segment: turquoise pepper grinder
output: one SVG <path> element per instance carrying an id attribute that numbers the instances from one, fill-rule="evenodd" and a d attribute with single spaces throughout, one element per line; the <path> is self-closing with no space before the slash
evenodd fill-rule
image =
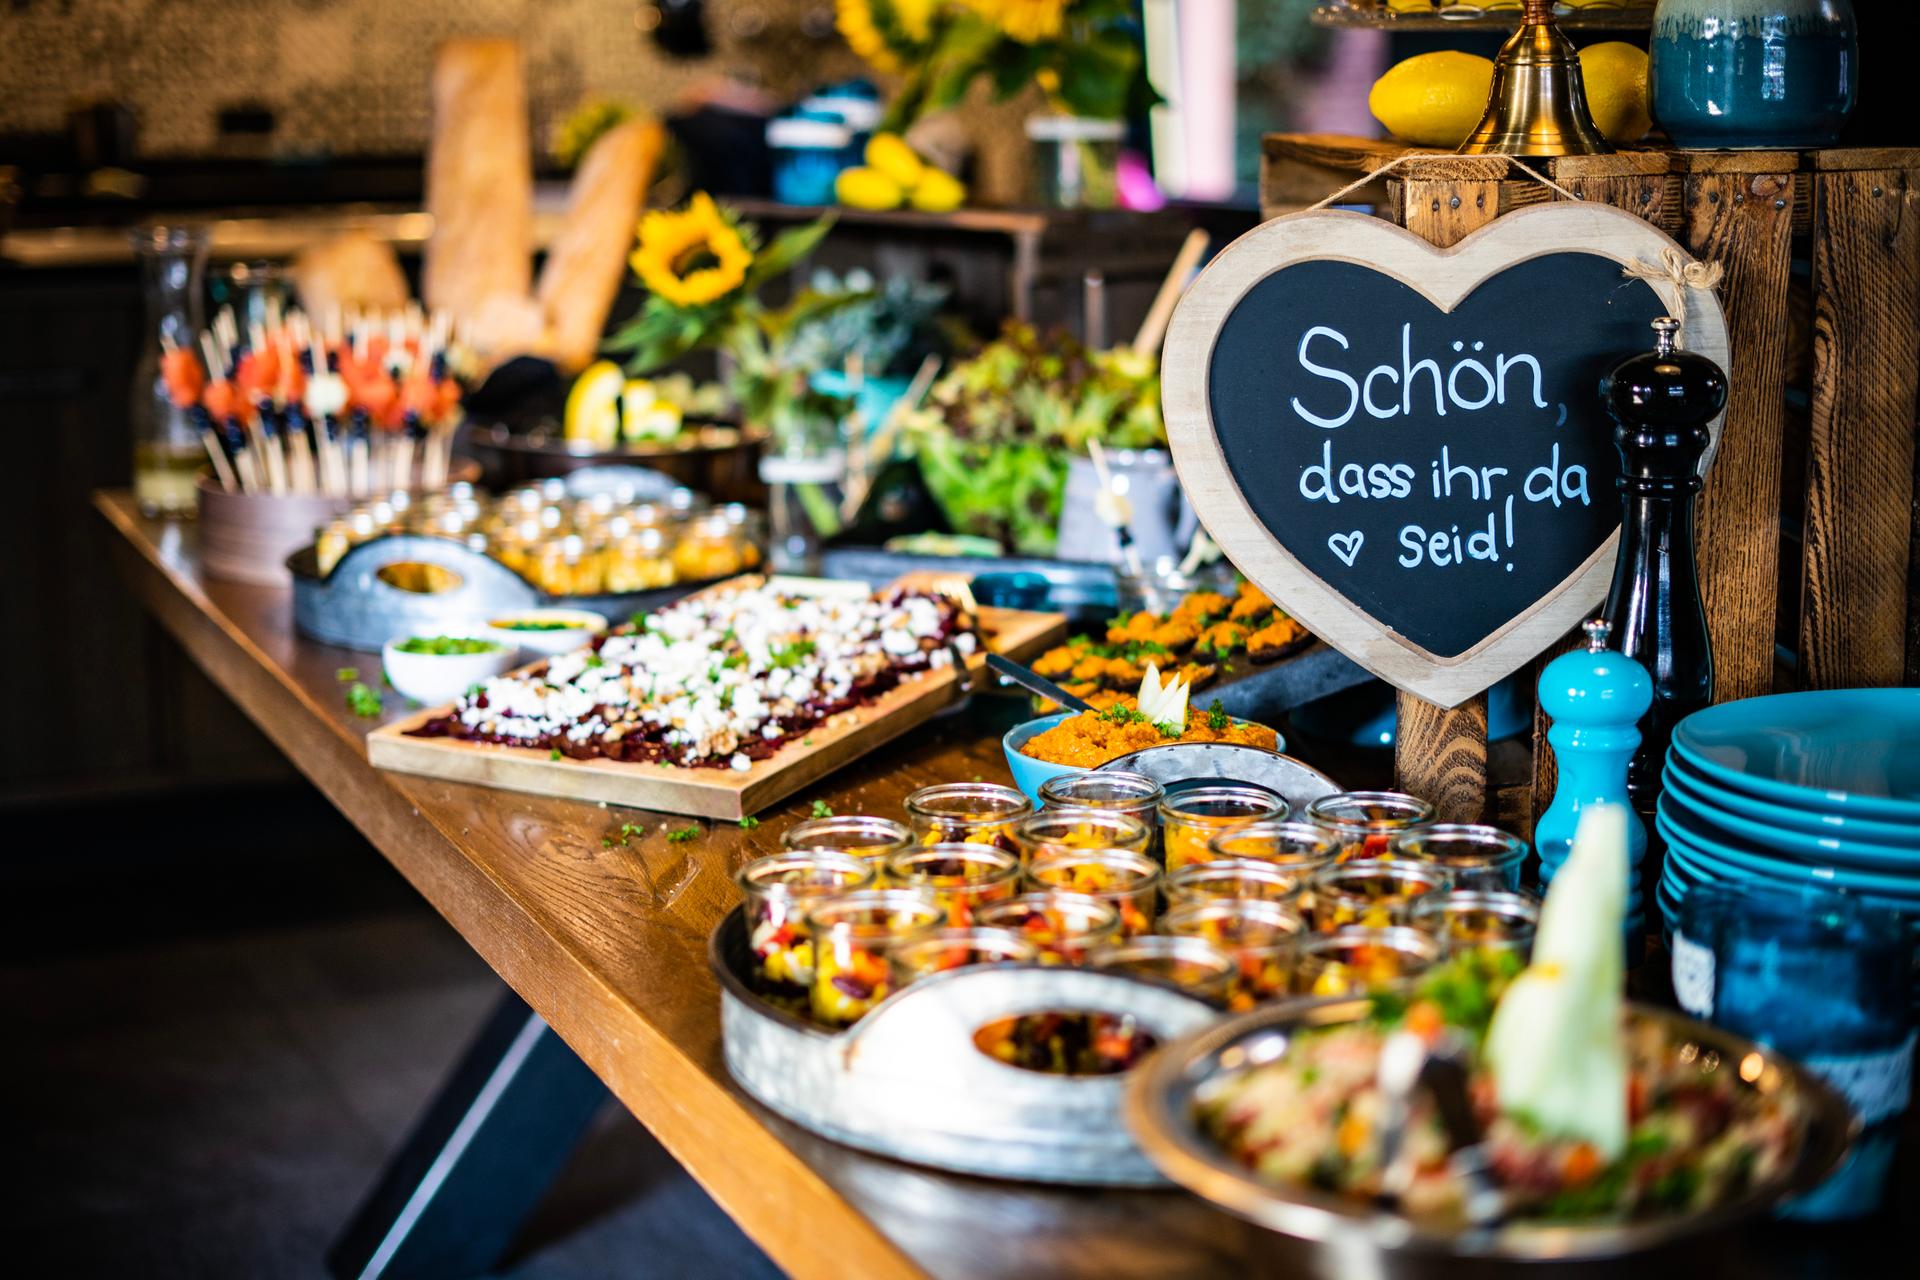
<path id="1" fill-rule="evenodd" d="M 1629 924 L 1636 924 L 1640 915 L 1640 868 L 1648 842 L 1644 825 L 1632 809 L 1627 788 L 1627 767 L 1642 738 L 1637 726 L 1651 705 L 1654 686 L 1645 668 L 1633 659 L 1607 648 L 1611 625 L 1597 618 L 1583 624 L 1588 647 L 1556 657 L 1543 669 L 1538 688 L 1540 703 L 1553 722 L 1547 737 L 1556 754 L 1558 781 L 1553 800 L 1535 826 L 1535 844 L 1541 860 L 1540 879 L 1548 884 L 1569 854 L 1581 813 L 1588 805 L 1614 803 L 1628 810 Z"/>

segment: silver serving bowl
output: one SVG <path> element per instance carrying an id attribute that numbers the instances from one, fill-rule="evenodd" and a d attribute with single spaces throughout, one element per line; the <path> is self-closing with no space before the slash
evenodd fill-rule
<path id="1" fill-rule="evenodd" d="M 1649 1260 L 1671 1256 L 1818 1184 L 1839 1164 L 1857 1127 L 1843 1098 L 1803 1068 L 1726 1032 L 1656 1008 L 1630 1003 L 1628 1017 L 1666 1024 L 1680 1044 L 1696 1046 L 1703 1071 L 1729 1071 L 1743 1089 L 1766 1092 L 1792 1090 L 1804 1100 L 1805 1125 L 1793 1164 L 1731 1200 L 1693 1214 L 1583 1225 L 1517 1221 L 1486 1231 L 1438 1228 L 1335 1194 L 1267 1184 L 1226 1154 L 1195 1121 L 1196 1102 L 1223 1077 L 1283 1057 L 1295 1032 L 1360 1020 L 1371 1006 L 1365 998 L 1278 1002 L 1166 1044 L 1133 1074 L 1125 1106 L 1126 1119 L 1146 1157 L 1175 1182 L 1225 1210 L 1271 1233 L 1255 1252 L 1285 1275 L 1366 1276 L 1488 1275 L 1512 1268 L 1632 1272 L 1644 1276 Z"/>

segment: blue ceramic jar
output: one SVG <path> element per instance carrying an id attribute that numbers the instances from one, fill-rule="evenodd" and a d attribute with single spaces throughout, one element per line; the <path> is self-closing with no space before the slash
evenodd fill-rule
<path id="1" fill-rule="evenodd" d="M 1833 145 L 1855 104 L 1858 78 L 1858 36 L 1850 0 L 1658 0 L 1651 40 L 1649 79 L 1652 117 L 1682 149 L 1805 149 Z"/>

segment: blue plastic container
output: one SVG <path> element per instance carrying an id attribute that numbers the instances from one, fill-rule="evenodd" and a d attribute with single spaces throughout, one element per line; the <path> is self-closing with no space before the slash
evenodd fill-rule
<path id="1" fill-rule="evenodd" d="M 811 206 L 834 204 L 836 178 L 846 165 L 852 135 L 846 125 L 836 120 L 797 115 L 769 120 L 766 136 L 772 159 L 773 196 L 782 203 Z"/>

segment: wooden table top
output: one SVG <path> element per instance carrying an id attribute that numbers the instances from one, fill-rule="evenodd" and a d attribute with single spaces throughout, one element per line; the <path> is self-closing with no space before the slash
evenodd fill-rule
<path id="1" fill-rule="evenodd" d="M 377 686 L 378 656 L 320 645 L 295 635 L 289 590 L 210 580 L 200 571 L 194 527 L 142 519 L 128 493 L 100 493 L 94 504 L 115 531 L 112 550 L 126 583 L 188 652 L 530 1006 L 542 1016 L 776 1263 L 795 1276 L 1210 1276 L 1245 1272 L 1243 1228 L 1183 1192 L 1077 1191 L 943 1175 L 843 1148 L 775 1117 L 736 1088 L 722 1063 L 717 985 L 707 966 L 706 938 L 736 899 L 730 875 L 749 859 L 778 849 L 781 832 L 822 799 L 840 813 L 899 813 L 906 793 L 930 782 L 1008 778 L 997 740 L 970 711 L 955 714 L 905 737 L 764 814 L 756 829 L 533 796 L 374 770 L 363 739 L 382 719 L 359 719 L 346 706 L 341 671 L 355 667 Z M 653 829 L 628 843 L 602 843 L 630 820 Z M 700 838 L 670 844 L 663 830 L 699 821 Z M 387 720 L 404 715 L 404 703 L 389 692 Z"/>
<path id="2" fill-rule="evenodd" d="M 814 1136 L 763 1109 L 733 1085 L 721 1058 L 717 987 L 705 959 L 708 934 L 736 899 L 730 874 L 747 860 L 778 848 L 780 833 L 822 799 L 840 813 L 898 813 L 909 790 L 938 781 L 1009 778 L 986 713 L 962 712 L 932 722 L 769 811 L 755 829 L 514 793 L 375 770 L 366 759 L 365 734 L 384 720 L 356 718 L 344 701 L 343 668 L 377 675 L 379 656 L 325 646 L 295 636 L 289 591 L 206 579 L 199 567 L 195 528 L 140 518 L 129 493 L 96 495 L 122 577 L 189 653 L 531 1007 L 543 1017 L 776 1263 L 796 1277 L 1205 1277 L 1249 1274 L 1273 1241 L 1181 1191 L 1068 1190 L 940 1174 L 857 1152 Z M 1761 1223 L 1719 1243 L 1714 1263 L 1691 1274 L 1749 1277 L 1862 1274 L 1908 1242 L 1906 1223 L 1920 1208 L 1920 1106 L 1899 1122 L 1903 1153 L 1885 1211 L 1863 1222 L 1821 1227 Z M 654 828 L 644 839 L 603 844 L 626 821 Z M 666 841 L 663 830 L 698 821 L 704 834 L 683 844 Z M 406 714 L 400 699 L 389 693 L 386 720 Z"/>

